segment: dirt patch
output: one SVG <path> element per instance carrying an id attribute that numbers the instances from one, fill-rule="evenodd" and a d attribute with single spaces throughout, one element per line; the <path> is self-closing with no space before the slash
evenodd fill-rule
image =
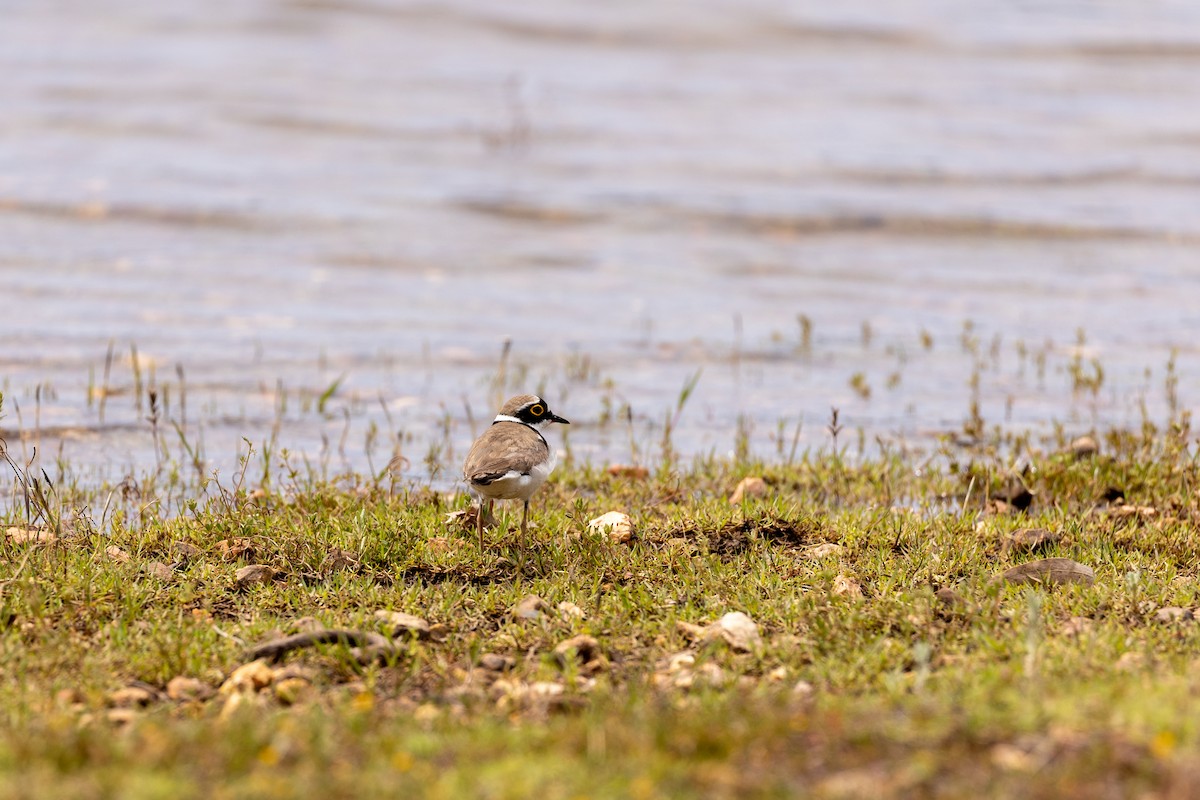
<path id="1" fill-rule="evenodd" d="M 777 518 L 773 519 L 746 520 L 728 523 L 717 529 L 704 531 L 694 529 L 682 532 L 678 535 L 706 542 L 709 552 L 723 556 L 739 555 L 749 549 L 755 539 L 762 539 L 773 545 L 788 547 L 804 547 L 820 541 L 826 541 L 822 527 L 819 523 L 809 519 L 793 520 Z"/>
<path id="2" fill-rule="evenodd" d="M 497 566 L 489 569 L 451 568 L 439 568 L 420 565 L 407 568 L 397 578 L 403 583 L 419 581 L 429 584 L 458 583 L 476 586 L 488 585 L 493 583 L 513 581 L 517 576 L 517 571 L 514 565 Z"/>

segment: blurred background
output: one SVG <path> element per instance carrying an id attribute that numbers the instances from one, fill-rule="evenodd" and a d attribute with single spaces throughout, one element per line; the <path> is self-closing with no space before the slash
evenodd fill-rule
<path id="1" fill-rule="evenodd" d="M 1164 424 L 1196 399 L 1197 326 L 1200 321 L 1200 5 L 1190 0 L 922 0 L 631 2 L 403 2 L 399 0 L 127 0 L 7 4 L 0 34 L 0 388 L 6 397 L 0 427 L 15 457 L 70 464 L 82 481 L 114 480 L 190 451 L 227 475 L 247 449 L 287 451 L 313 469 L 379 473 L 389 461 L 407 479 L 450 481 L 467 444 L 507 392 L 538 390 L 568 419 L 571 456 L 599 463 L 657 459 L 666 440 L 680 455 L 747 453 L 773 458 L 829 445 L 829 408 L 838 407 L 846 446 L 933 448 L 1001 426 L 1071 434 L 1106 425 Z"/>

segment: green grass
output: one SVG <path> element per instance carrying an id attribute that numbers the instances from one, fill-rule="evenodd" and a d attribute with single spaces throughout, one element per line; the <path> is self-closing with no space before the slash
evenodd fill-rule
<path id="1" fill-rule="evenodd" d="M 418 489 L 397 492 L 355 479 L 325 485 L 276 477 L 265 494 L 228 489 L 167 519 L 146 511 L 152 486 L 111 499 L 103 531 L 87 514 L 58 514 L 105 498 L 40 493 L 60 537 L 52 545 L 0 542 L 0 797 L 605 797 L 1114 796 L 1187 794 L 1200 762 L 1200 627 L 1157 619 L 1160 607 L 1196 607 L 1200 473 L 1183 430 L 1105 436 L 1096 458 L 1033 451 L 1030 510 L 996 513 L 1009 481 L 1005 460 L 988 448 L 920 461 L 886 454 L 854 465 L 835 455 L 808 456 L 789 466 L 709 460 L 664 467 L 644 478 L 614 477 L 593 466 L 561 469 L 535 500 L 529 546 L 519 542 L 519 508 L 508 508 L 480 554 L 470 524 L 446 520 L 466 499 Z M 177 700 L 164 693 L 171 679 L 185 675 L 217 690 L 257 643 L 311 625 L 380 631 L 376 610 L 408 611 L 436 626 L 430 639 L 399 638 L 392 658 L 362 666 L 344 644 L 294 651 L 283 660 L 299 675 L 285 689 Z M 1010 566 L 1047 555 L 1074 559 L 1096 570 L 1093 586 L 1018 587 L 991 580 Z M 680 623 L 703 624 L 742 610 L 760 626 L 762 647 L 741 654 L 719 642 L 695 643 Z M 629 546 L 587 533 L 588 520 L 612 509 L 630 513 L 639 535 Z M 1042 526 L 1062 535 L 1044 554 L 1015 553 L 1004 545 L 1007 533 Z M 578 633 L 596 637 L 604 658 L 587 665 L 553 656 L 555 646 Z M 733 506 L 727 497 L 748 474 L 766 478 L 768 494 Z M 252 562 L 276 569 L 273 582 L 239 588 L 237 570 Z M 532 593 L 550 605 L 537 619 L 516 618 L 511 609 Z M 515 666 L 503 674 L 480 667 L 484 653 L 508 656 Z M 3 525 L 28 528 L 19 502 Z M 116 692 L 133 684 L 144 692 L 132 706 Z M 168 579 L 146 573 L 152 562 L 174 566 Z M 952 588 L 963 602 L 947 607 L 935 593 Z M 561 601 L 578 605 L 585 618 L 559 613 Z"/>

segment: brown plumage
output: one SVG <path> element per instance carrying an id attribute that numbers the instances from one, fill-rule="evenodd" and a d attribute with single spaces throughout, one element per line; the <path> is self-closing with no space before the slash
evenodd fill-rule
<path id="1" fill-rule="evenodd" d="M 529 499 L 545 481 L 554 466 L 554 454 L 538 429 L 554 422 L 570 423 L 553 413 L 543 399 L 534 395 L 519 395 L 508 400 L 501 408 L 493 423 L 473 444 L 464 463 L 463 475 L 468 485 L 481 499 L 477 523 L 481 549 L 483 545 L 483 499 L 487 498 L 489 513 L 494 500 L 519 499 L 524 501 L 522 536 L 526 535 Z"/>

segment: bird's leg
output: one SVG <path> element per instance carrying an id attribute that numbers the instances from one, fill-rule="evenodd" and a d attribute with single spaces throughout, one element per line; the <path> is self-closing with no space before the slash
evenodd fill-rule
<path id="1" fill-rule="evenodd" d="M 482 553 L 484 547 L 483 528 L 484 502 L 481 496 L 479 499 L 477 510 L 477 530 L 480 550 Z"/>
<path id="2" fill-rule="evenodd" d="M 527 522 L 529 507 L 529 501 L 527 498 L 524 502 L 524 508 L 522 522 L 522 545 L 523 549 L 527 548 L 528 543 L 527 530 Z"/>

